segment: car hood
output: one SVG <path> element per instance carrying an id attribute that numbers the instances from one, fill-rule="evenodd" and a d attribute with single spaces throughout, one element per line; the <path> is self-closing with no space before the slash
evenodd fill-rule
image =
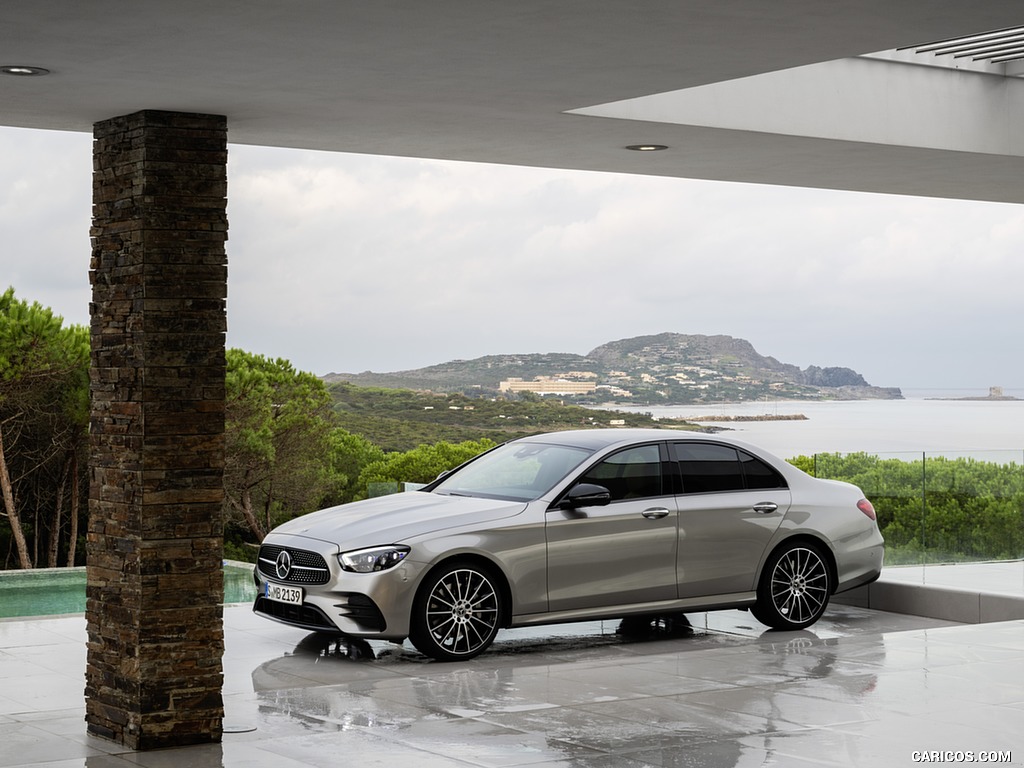
<path id="1" fill-rule="evenodd" d="M 268 538 L 281 534 L 311 538 L 336 544 L 342 551 L 359 547 L 398 543 L 421 535 L 474 523 L 484 523 L 516 515 L 527 507 L 523 502 L 469 497 L 447 496 L 425 492 L 414 491 L 389 495 L 329 508 L 294 519 L 275 528 Z"/>

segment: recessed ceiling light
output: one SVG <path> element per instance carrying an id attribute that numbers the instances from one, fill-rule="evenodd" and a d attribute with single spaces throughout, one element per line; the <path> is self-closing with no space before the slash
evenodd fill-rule
<path id="1" fill-rule="evenodd" d="M 656 144 L 637 144 L 635 145 L 627 145 L 625 148 L 629 150 L 645 152 L 652 151 L 668 150 L 668 145 Z"/>
<path id="2" fill-rule="evenodd" d="M 0 73 L 15 76 L 41 76 L 49 74 L 50 70 L 44 68 L 18 65 L 10 65 L 0 67 Z"/>

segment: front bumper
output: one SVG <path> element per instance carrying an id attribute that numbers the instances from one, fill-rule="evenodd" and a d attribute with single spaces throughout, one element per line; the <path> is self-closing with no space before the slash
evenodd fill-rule
<path id="1" fill-rule="evenodd" d="M 402 640 L 408 636 L 412 605 L 419 582 L 427 566 L 408 559 L 388 570 L 362 574 L 343 571 L 337 561 L 338 547 L 329 543 L 297 536 L 273 535 L 264 542 L 265 548 L 286 549 L 295 561 L 308 562 L 307 555 L 317 555 L 325 573 L 319 570 L 311 577 L 323 583 L 309 583 L 312 571 L 301 571 L 282 579 L 267 559 L 259 560 L 254 574 L 258 593 L 253 606 L 254 612 L 269 619 L 307 630 L 370 639 Z M 266 596 L 267 583 L 302 588 L 302 605 L 273 601 Z"/>

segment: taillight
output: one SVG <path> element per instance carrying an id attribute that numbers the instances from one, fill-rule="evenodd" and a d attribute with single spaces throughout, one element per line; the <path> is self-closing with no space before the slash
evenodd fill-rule
<path id="1" fill-rule="evenodd" d="M 862 499 L 857 502 L 857 508 L 870 519 L 874 521 L 877 519 L 873 505 L 866 499 Z"/>

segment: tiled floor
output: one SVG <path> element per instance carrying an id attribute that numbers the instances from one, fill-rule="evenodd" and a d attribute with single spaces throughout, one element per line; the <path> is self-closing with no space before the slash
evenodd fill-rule
<path id="1" fill-rule="evenodd" d="M 84 724 L 85 623 L 83 616 L 0 621 L 0 766 L 123 768 L 344 766 L 573 766 L 629 768 L 636 766 L 912 766 L 915 751 L 1009 752 L 1013 765 L 1024 765 L 1024 620 L 971 626 L 835 604 L 811 632 L 768 633 L 744 611 L 690 615 L 692 625 L 623 636 L 614 621 L 504 632 L 489 653 L 462 665 L 433 663 L 406 647 L 377 643 L 359 648 L 322 643 L 314 636 L 255 617 L 246 606 L 226 606 L 225 731 L 222 744 L 138 753 L 87 735 Z"/>

